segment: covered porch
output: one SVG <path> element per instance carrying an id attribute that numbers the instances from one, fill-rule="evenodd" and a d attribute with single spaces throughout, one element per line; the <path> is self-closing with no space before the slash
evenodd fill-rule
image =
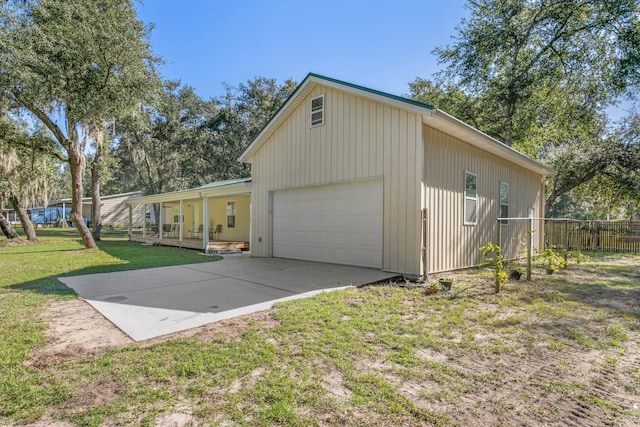
<path id="1" fill-rule="evenodd" d="M 215 182 L 191 189 L 175 192 L 142 197 L 128 202 L 130 217 L 137 208 L 146 212 L 146 219 L 142 229 L 136 230 L 129 228 L 129 239 L 134 242 L 172 246 L 202 250 L 211 253 L 226 253 L 250 250 L 250 210 L 251 178 L 240 179 Z"/>

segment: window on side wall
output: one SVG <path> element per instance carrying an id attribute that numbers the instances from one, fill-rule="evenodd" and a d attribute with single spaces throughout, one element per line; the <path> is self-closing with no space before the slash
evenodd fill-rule
<path id="1" fill-rule="evenodd" d="M 509 218 L 509 183 L 505 182 L 500 182 L 500 212 L 499 216 L 502 218 Z M 501 221 L 501 225 L 506 226 L 508 225 L 508 220 Z"/>
<path id="2" fill-rule="evenodd" d="M 464 225 L 473 225 L 477 224 L 477 213 L 478 209 L 477 194 L 477 174 L 465 170 L 464 207 Z"/>
<path id="3" fill-rule="evenodd" d="M 174 207 L 173 210 L 173 223 L 177 224 L 183 222 L 184 222 L 184 214 L 181 221 L 180 214 L 180 208 L 178 207 Z"/>
<path id="4" fill-rule="evenodd" d="M 310 126 L 311 127 L 319 126 L 324 124 L 324 94 L 319 96 L 311 99 Z"/>
<path id="5" fill-rule="evenodd" d="M 226 204 L 227 226 L 227 228 L 235 228 L 236 224 L 236 202 L 234 201 L 227 201 Z"/>

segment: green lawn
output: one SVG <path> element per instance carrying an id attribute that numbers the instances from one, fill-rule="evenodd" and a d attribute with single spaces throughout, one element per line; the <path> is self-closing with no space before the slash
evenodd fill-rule
<path id="1" fill-rule="evenodd" d="M 491 272 L 479 269 L 456 274 L 453 291 L 428 297 L 421 288 L 378 286 L 321 294 L 315 297 L 281 304 L 268 313 L 224 323 L 219 329 L 199 332 L 193 336 L 115 349 L 95 357 L 44 364 L 29 363 L 30 353 L 45 345 L 42 313 L 51 300 L 75 297 L 55 281 L 54 276 L 211 260 L 197 253 L 169 248 L 143 247 L 115 239 L 101 243 L 103 251 L 83 252 L 73 231 L 43 232 L 40 244 L 0 249 L 0 423 L 65 420 L 76 425 L 152 425 L 178 417 L 194 424 L 233 425 L 507 425 L 564 424 L 568 419 L 627 425 L 640 421 L 640 335 L 640 256 L 599 254 L 548 277 L 536 269 L 533 282 L 507 283 L 500 294 L 494 294 Z"/>

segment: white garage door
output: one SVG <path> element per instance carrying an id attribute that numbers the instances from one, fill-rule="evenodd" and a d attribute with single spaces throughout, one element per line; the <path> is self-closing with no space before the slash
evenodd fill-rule
<path id="1" fill-rule="evenodd" d="M 273 256 L 278 257 L 319 261 L 382 268 L 382 209 L 383 201 L 382 180 L 375 180 L 278 191 L 273 194 Z"/>

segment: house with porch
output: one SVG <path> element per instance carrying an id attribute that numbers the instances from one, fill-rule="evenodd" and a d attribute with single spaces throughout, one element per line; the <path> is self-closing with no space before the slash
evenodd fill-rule
<path id="1" fill-rule="evenodd" d="M 130 216 L 134 217 L 136 212 L 146 212 L 147 220 L 141 230 L 134 232 L 133 228 L 128 229 L 131 241 L 153 244 L 159 244 L 212 251 L 248 250 L 250 238 L 250 209 L 251 177 L 211 183 L 191 189 L 136 198 L 128 202 Z"/>

